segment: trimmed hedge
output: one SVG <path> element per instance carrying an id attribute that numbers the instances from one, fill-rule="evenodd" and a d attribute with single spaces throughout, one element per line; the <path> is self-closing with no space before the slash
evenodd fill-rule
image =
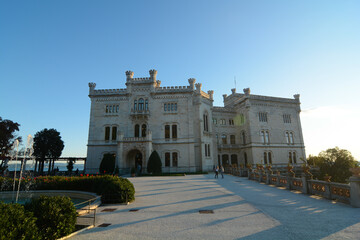
<path id="1" fill-rule="evenodd" d="M 115 176 L 107 175 L 101 175 L 99 176 L 68 177 L 53 176 L 55 177 L 40 177 L 36 178 L 36 190 L 74 190 L 92 192 L 101 195 L 101 199 L 103 203 L 123 203 L 127 201 L 131 201 L 135 200 L 135 190 L 133 184 L 127 179 Z"/>
<path id="2" fill-rule="evenodd" d="M 26 211 L 22 205 L 18 204 L 6 204 L 0 201 L 0 240 L 8 240 L 15 239 L 13 240 L 22 239 L 41 239 L 38 232 L 38 228 L 36 224 L 36 219 L 31 212 Z"/>
<path id="3" fill-rule="evenodd" d="M 47 196 L 41 196 L 38 198 L 32 199 L 32 201 L 25 205 L 25 209 L 34 213 L 34 216 L 37 218 L 36 223 L 39 229 L 39 234 L 42 239 L 57 239 L 64 236 L 68 235 L 74 231 L 76 222 L 77 214 L 76 210 L 73 203 L 69 197 L 61 196 L 55 196 L 51 197 Z"/>
<path id="4" fill-rule="evenodd" d="M 123 203 L 127 201 L 135 201 L 135 190 L 133 184 L 127 179 L 110 175 L 101 175 L 91 176 L 85 175 L 87 176 L 73 177 L 59 176 L 39 177 L 32 179 L 23 179 L 21 183 L 21 190 L 25 190 L 25 185 L 29 185 L 27 190 L 72 190 L 92 192 L 102 196 L 101 198 L 103 203 Z M 12 191 L 12 179 L 8 178 L 0 178 L 0 183 L 1 191 Z"/>

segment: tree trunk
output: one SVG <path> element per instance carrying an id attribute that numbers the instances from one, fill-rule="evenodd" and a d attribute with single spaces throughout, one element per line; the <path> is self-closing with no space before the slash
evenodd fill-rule
<path id="1" fill-rule="evenodd" d="M 34 173 L 36 174 L 37 173 L 37 169 L 38 161 L 36 158 L 35 162 Z"/>
<path id="2" fill-rule="evenodd" d="M 52 166 L 52 172 L 54 172 L 54 167 L 55 159 L 53 159 Z"/>
<path id="3" fill-rule="evenodd" d="M 49 159 L 48 168 L 48 174 L 49 176 L 51 172 L 51 168 L 52 164 L 50 163 L 52 163 L 52 159 Z"/>

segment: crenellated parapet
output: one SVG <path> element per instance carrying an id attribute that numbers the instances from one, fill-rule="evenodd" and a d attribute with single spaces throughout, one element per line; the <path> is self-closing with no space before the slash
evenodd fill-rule
<path id="1" fill-rule="evenodd" d="M 208 93 L 210 100 L 213 100 L 213 96 L 214 92 L 213 90 L 209 90 Z"/>
<path id="2" fill-rule="evenodd" d="M 92 95 L 120 95 L 127 94 L 127 90 L 125 89 L 101 89 L 97 90 L 94 90 L 92 93 Z"/>

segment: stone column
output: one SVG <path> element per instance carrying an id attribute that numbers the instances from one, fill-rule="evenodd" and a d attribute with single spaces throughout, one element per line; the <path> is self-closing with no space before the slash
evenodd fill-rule
<path id="1" fill-rule="evenodd" d="M 350 204 L 354 207 L 360 208 L 360 177 L 356 176 L 353 176 L 349 178 L 350 186 Z"/>
<path id="2" fill-rule="evenodd" d="M 308 194 L 308 186 L 306 176 L 303 174 L 301 178 L 303 186 L 302 187 L 302 193 L 307 194 Z"/>

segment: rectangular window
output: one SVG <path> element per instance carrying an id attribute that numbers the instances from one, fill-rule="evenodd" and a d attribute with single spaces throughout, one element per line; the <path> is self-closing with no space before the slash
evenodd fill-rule
<path id="1" fill-rule="evenodd" d="M 170 111 L 171 105 L 169 104 L 167 104 L 167 111 Z"/>
<path id="2" fill-rule="evenodd" d="M 110 127 L 106 127 L 105 130 L 105 140 L 110 140 Z"/>
<path id="3" fill-rule="evenodd" d="M 170 167 L 170 152 L 166 152 L 165 155 L 165 167 Z"/>
<path id="4" fill-rule="evenodd" d="M 177 111 L 177 103 L 174 103 L 174 111 Z"/>
<path id="5" fill-rule="evenodd" d="M 283 122 L 286 123 L 291 123 L 291 115 L 289 114 L 283 114 Z"/>
<path id="6" fill-rule="evenodd" d="M 211 156 L 210 151 L 210 144 L 208 144 L 208 156 L 210 157 Z"/>
<path id="7" fill-rule="evenodd" d="M 233 119 L 229 119 L 229 125 L 234 125 L 234 120 Z"/>
<path id="8" fill-rule="evenodd" d="M 213 118 L 213 124 L 216 125 L 217 125 L 217 119 L 215 118 Z"/>
<path id="9" fill-rule="evenodd" d="M 288 157 L 290 165 L 292 162 L 292 154 L 293 153 L 289 152 L 289 157 Z"/>
<path id="10" fill-rule="evenodd" d="M 235 144 L 235 135 L 230 135 L 230 142 L 231 144 Z"/>
<path id="11" fill-rule="evenodd" d="M 268 122 L 267 115 L 267 113 L 265 112 L 259 112 L 258 116 L 259 114 L 259 121 L 262 122 Z"/>
<path id="12" fill-rule="evenodd" d="M 205 157 L 209 156 L 208 155 L 207 151 L 208 149 L 207 148 L 207 144 L 204 144 L 205 150 Z"/>
<path id="13" fill-rule="evenodd" d="M 170 138 L 170 125 L 165 125 L 165 138 Z"/>
<path id="14" fill-rule="evenodd" d="M 177 125 L 172 125 L 172 138 L 177 138 Z"/>
<path id="15" fill-rule="evenodd" d="M 109 111 L 109 106 L 106 106 L 106 108 L 105 112 L 108 113 Z"/>
<path id="16" fill-rule="evenodd" d="M 167 111 L 167 104 L 165 102 L 164 107 L 164 111 Z"/>
<path id="17" fill-rule="evenodd" d="M 227 144 L 227 136 L 226 135 L 222 135 L 222 144 Z"/>
<path id="18" fill-rule="evenodd" d="M 173 152 L 172 155 L 172 165 L 173 167 L 177 167 L 178 165 L 178 153 L 177 152 Z"/>
<path id="19" fill-rule="evenodd" d="M 119 105 L 117 105 L 116 108 L 116 113 L 120 112 L 119 111 Z"/>
<path id="20" fill-rule="evenodd" d="M 116 140 L 117 136 L 117 127 L 112 127 L 112 140 Z"/>

